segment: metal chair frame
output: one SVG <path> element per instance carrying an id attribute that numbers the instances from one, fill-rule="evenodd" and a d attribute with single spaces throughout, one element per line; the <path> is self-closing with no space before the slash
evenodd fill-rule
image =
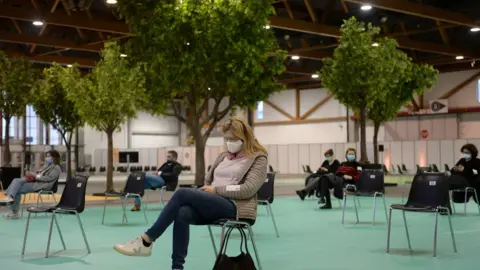
<path id="1" fill-rule="evenodd" d="M 467 208 L 468 192 L 470 191 L 474 193 L 475 198 L 477 202 L 480 202 L 478 199 L 478 195 L 475 188 L 471 187 L 466 187 L 463 189 L 455 189 L 451 191 L 451 197 L 450 195 L 451 199 L 453 195 L 453 193 L 458 192 L 463 192 L 465 193 L 464 206 L 464 214 L 467 215 Z M 452 209 L 453 214 L 456 214 L 455 204 L 452 199 L 451 202 Z M 478 203 L 477 206 L 480 215 L 480 206 Z"/>
<path id="2" fill-rule="evenodd" d="M 273 211 L 271 205 L 268 200 L 258 200 L 258 205 L 262 205 L 265 206 L 267 211 L 267 215 L 271 217 L 272 221 L 276 234 L 277 238 L 281 237 L 279 235 L 279 234 L 278 230 L 274 216 Z"/>
<path id="3" fill-rule="evenodd" d="M 123 194 L 121 194 L 120 199 L 122 206 L 122 224 L 124 224 L 128 223 L 128 221 L 126 213 L 126 202 L 128 198 L 138 198 L 143 205 L 142 200 L 142 199 L 140 194 L 129 193 Z M 119 197 L 118 195 L 113 195 L 105 194 L 104 205 L 102 219 L 102 225 L 104 225 L 104 223 L 106 212 L 108 197 Z M 146 208 L 145 206 L 143 212 L 146 223 L 148 224 L 148 219 L 146 213 Z"/>
<path id="4" fill-rule="evenodd" d="M 258 251 L 256 245 L 253 231 L 252 226 L 247 222 L 235 220 L 231 220 L 233 221 L 226 221 L 225 223 L 216 225 L 218 224 L 209 225 L 207 226 L 209 231 L 210 236 L 213 248 L 215 253 L 216 258 L 219 254 L 220 255 L 215 243 L 215 239 L 212 231 L 212 227 L 221 227 L 222 229 L 221 234 L 220 243 L 223 243 L 225 235 L 225 229 L 227 228 L 238 227 L 244 229 L 242 228 L 247 228 L 248 230 L 248 235 L 252 243 L 253 248 L 257 263 L 258 269 L 262 270 L 262 268 Z"/>
<path id="5" fill-rule="evenodd" d="M 385 211 L 386 219 L 388 220 L 387 208 L 384 193 L 380 192 L 376 192 L 371 195 L 360 194 L 353 192 L 349 192 L 348 189 L 350 187 L 356 187 L 353 185 L 347 185 L 345 190 L 343 199 L 342 216 L 342 224 L 344 224 L 345 215 L 345 211 L 347 202 L 347 195 L 351 195 L 354 196 L 357 200 L 353 200 L 354 204 L 355 214 L 356 214 L 357 224 L 359 223 L 359 217 L 358 213 L 357 202 L 359 203 L 359 197 L 373 197 L 373 205 L 372 210 L 373 214 L 372 221 L 372 226 L 376 225 L 375 224 L 376 212 L 376 201 L 377 197 L 382 197 L 383 202 Z"/>
<path id="6" fill-rule="evenodd" d="M 42 200 L 42 195 L 46 195 L 50 196 L 50 194 L 53 198 L 55 206 L 57 203 L 55 196 L 55 194 L 53 191 L 53 190 L 48 191 L 46 190 L 41 190 L 37 192 L 32 192 L 23 194 L 23 196 L 22 205 L 25 205 L 25 203 L 27 195 L 36 194 L 37 194 L 37 198 L 36 205 L 38 207 L 40 201 L 41 205 L 44 205 L 43 198 Z M 21 217 L 23 217 L 24 208 L 22 206 L 21 212 Z M 47 213 L 44 214 L 47 216 Z M 37 216 L 36 214 L 35 216 Z"/>

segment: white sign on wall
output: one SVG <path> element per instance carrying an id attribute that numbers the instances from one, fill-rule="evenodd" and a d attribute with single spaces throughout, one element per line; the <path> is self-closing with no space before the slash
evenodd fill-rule
<path id="1" fill-rule="evenodd" d="M 437 99 L 439 100 L 434 100 L 430 101 L 430 109 L 432 114 L 447 113 L 448 113 L 448 100 L 446 99 Z"/>

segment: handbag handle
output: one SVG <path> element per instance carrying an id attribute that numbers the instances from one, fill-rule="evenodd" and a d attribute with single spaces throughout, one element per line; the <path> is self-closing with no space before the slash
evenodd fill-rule
<path id="1" fill-rule="evenodd" d="M 238 227 L 229 227 L 227 231 L 224 236 L 224 240 L 220 248 L 220 254 L 225 254 L 227 250 L 228 244 L 229 239 L 232 232 L 235 229 L 239 231 L 241 236 L 241 240 L 240 251 L 244 253 L 245 253 L 249 253 L 247 237 L 245 232 L 242 228 Z M 244 251 L 244 246 L 245 248 L 245 252 Z"/>
<path id="2" fill-rule="evenodd" d="M 224 234 L 224 238 L 221 244 L 220 251 L 219 255 L 220 254 L 225 254 L 227 249 L 228 243 L 229 237 L 230 239 L 231 232 L 232 232 L 234 228 L 233 227 L 229 227 L 231 228 L 228 228 L 226 233 Z"/>

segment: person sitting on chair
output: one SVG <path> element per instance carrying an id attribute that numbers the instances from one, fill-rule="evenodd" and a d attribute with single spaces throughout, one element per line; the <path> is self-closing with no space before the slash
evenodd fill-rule
<path id="1" fill-rule="evenodd" d="M 61 173 L 60 160 L 60 154 L 54 150 L 49 150 L 46 154 L 44 167 L 43 165 L 40 170 L 35 173 L 31 172 L 26 172 L 24 177 L 14 179 L 5 192 L 6 197 L 0 201 L 0 205 L 11 205 L 11 211 L 4 215 L 4 219 L 16 219 L 20 218 L 19 208 L 22 194 L 37 192 L 41 190 L 50 190 L 53 188 Z"/>
<path id="2" fill-rule="evenodd" d="M 480 159 L 477 158 L 478 154 L 477 148 L 472 144 L 466 144 L 462 146 L 461 151 L 463 156 L 462 157 L 451 170 L 451 174 L 452 174 L 449 178 L 450 190 L 458 189 L 462 189 L 469 186 L 473 185 L 480 171 Z"/>
<path id="3" fill-rule="evenodd" d="M 325 198 L 325 205 L 320 208 L 323 209 L 332 209 L 331 205 L 330 190 L 332 187 L 334 190 L 334 196 L 340 199 L 343 199 L 343 187 L 345 183 L 353 184 L 359 178 L 360 174 L 359 169 L 361 169 L 361 165 L 356 161 L 356 150 L 350 147 L 346 152 L 345 156 L 347 161 L 342 163 L 337 170 L 335 174 L 326 174 L 318 178 L 313 181 L 306 187 L 302 190 L 297 191 L 297 195 L 303 200 L 308 192 L 316 187 L 319 182 L 320 184 L 320 196 Z"/>
<path id="4" fill-rule="evenodd" d="M 158 188 L 161 188 L 166 185 L 171 181 L 177 181 L 180 174 L 182 170 L 182 165 L 177 162 L 178 157 L 178 153 L 173 150 L 167 151 L 167 160 L 158 170 L 156 174 L 145 174 L 145 180 L 144 185 L 145 189 L 149 189 L 154 190 Z M 135 198 L 135 204 L 131 211 L 140 211 L 141 207 L 141 202 L 140 198 Z"/>
<path id="5" fill-rule="evenodd" d="M 266 150 L 255 137 L 253 131 L 243 118 L 237 117 L 232 117 L 223 125 L 222 129 L 227 152 L 221 153 L 206 176 L 205 185 L 199 189 L 187 188 L 181 188 L 175 192 L 151 228 L 146 231 L 143 235 L 125 243 L 115 245 L 114 249 L 119 253 L 130 256 L 151 256 L 152 243 L 162 236 L 169 226 L 174 222 L 173 239 L 172 269 L 182 270 L 187 253 L 189 240 L 189 224 L 202 225 L 211 224 L 221 219 L 244 220 L 255 220 L 257 213 L 257 202 L 256 195 L 266 179 L 268 164 Z"/>
<path id="6" fill-rule="evenodd" d="M 312 181 L 316 178 L 320 177 L 322 175 L 332 173 L 330 174 L 335 174 L 337 170 L 340 165 L 339 161 L 333 157 L 334 154 L 332 149 L 330 149 L 324 153 L 325 160 L 324 161 L 318 170 L 314 173 L 308 176 L 305 181 L 305 186 L 306 186 Z M 310 197 L 314 194 L 314 190 L 313 190 L 308 193 L 309 198 Z"/>

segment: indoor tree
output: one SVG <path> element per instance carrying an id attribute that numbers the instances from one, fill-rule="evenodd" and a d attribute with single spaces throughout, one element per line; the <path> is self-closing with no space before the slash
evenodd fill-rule
<path id="1" fill-rule="evenodd" d="M 71 177 L 72 173 L 71 162 L 72 138 L 74 131 L 78 128 L 83 126 L 83 120 L 80 116 L 72 100 L 68 98 L 68 93 L 72 91 L 76 91 L 75 87 L 79 87 L 78 81 L 81 81 L 81 72 L 75 67 L 64 67 L 55 63 L 52 66 L 43 70 L 43 77 L 36 82 L 35 87 L 35 92 L 33 104 L 34 109 L 39 117 L 46 123 L 50 125 L 59 132 L 65 144 L 67 151 L 67 180 Z"/>
<path id="2" fill-rule="evenodd" d="M 68 82 L 72 91 L 68 91 L 68 98 L 73 101 L 80 116 L 86 123 L 99 131 L 104 132 L 107 136 L 108 145 L 107 150 L 107 159 L 108 157 L 106 192 L 113 192 L 113 134 L 120 129 L 122 124 L 126 122 L 128 118 L 135 116 L 138 106 L 142 101 L 145 80 L 140 65 L 132 64 L 123 53 L 119 45 L 113 42 L 107 42 L 104 49 L 101 54 L 101 59 L 91 73 L 80 80 L 74 76 L 68 76 L 70 80 L 75 79 L 75 81 Z M 73 69 L 69 69 L 70 73 L 77 72 Z"/>
<path id="3" fill-rule="evenodd" d="M 366 116 L 367 110 L 375 100 L 383 99 L 389 94 L 383 90 L 392 87 L 399 83 L 410 63 L 408 56 L 397 48 L 397 42 L 393 39 L 379 36 L 380 28 L 372 25 L 357 21 L 355 16 L 344 22 L 341 28 L 341 35 L 339 45 L 335 50 L 332 58 L 323 59 L 323 66 L 319 73 L 323 85 L 343 104 L 359 114 L 360 126 L 360 161 L 364 162 L 368 161 L 366 149 Z"/>
<path id="4" fill-rule="evenodd" d="M 374 162 L 378 165 L 378 132 L 381 124 L 395 118 L 399 110 L 407 103 L 414 98 L 415 95 L 421 95 L 427 89 L 431 89 L 437 82 L 438 71 L 429 65 L 419 65 L 411 62 L 409 66 L 405 71 L 400 79 L 399 83 L 394 84 L 390 87 L 382 90 L 388 94 L 382 98 L 376 99 L 367 110 L 367 117 L 374 123 L 374 134 L 373 138 L 374 150 Z"/>
<path id="5" fill-rule="evenodd" d="M 167 1 L 139 0 L 125 0 L 119 2 L 120 11 L 133 31 L 133 36 L 129 43 L 129 55 L 136 61 L 144 63 L 146 78 L 146 93 L 148 97 L 145 108 L 152 113 L 173 116 L 186 125 L 196 147 L 196 168 L 195 185 L 202 185 L 205 177 L 205 164 L 204 155 L 206 142 L 213 129 L 235 107 L 242 108 L 255 106 L 256 102 L 267 99 L 271 94 L 283 88 L 275 82 L 275 77 L 284 71 L 283 63 L 286 53 L 280 50 L 273 32 L 267 27 L 269 15 L 273 13 L 272 0 L 234 0 L 230 1 L 174 0 Z"/>
<path id="6" fill-rule="evenodd" d="M 0 88 L 1 92 L 0 97 L 0 109 L 3 119 L 5 119 L 5 139 L 3 147 L 3 165 L 11 165 L 10 140 L 9 136 L 10 128 L 10 124 L 13 117 L 23 117 L 26 113 L 26 106 L 31 102 L 32 94 L 32 88 L 38 73 L 33 69 L 30 62 L 24 59 L 11 59 L 7 57 L 7 55 L 0 51 Z"/>

